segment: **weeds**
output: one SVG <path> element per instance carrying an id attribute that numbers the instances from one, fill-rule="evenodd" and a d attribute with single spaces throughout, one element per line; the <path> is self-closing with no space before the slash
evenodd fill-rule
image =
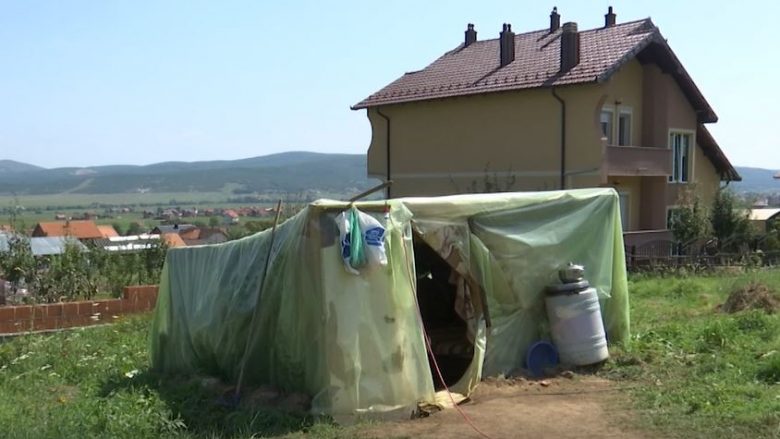
<path id="1" fill-rule="evenodd" d="M 632 278 L 630 285 L 633 333 L 630 345 L 613 352 L 613 359 L 601 373 L 610 378 L 630 382 L 634 385 L 633 396 L 644 424 L 668 437 L 777 437 L 780 433 L 780 352 L 780 319 L 777 314 L 768 314 L 763 310 L 748 310 L 729 314 L 718 312 L 732 292 L 761 284 L 777 291 L 780 286 L 780 270 L 768 270 L 736 275 L 680 278 L 676 277 L 655 278 L 646 276 Z"/>
<path id="2" fill-rule="evenodd" d="M 278 436 L 303 436 L 319 438 L 349 436 L 349 431 L 334 426 L 329 420 L 271 410 L 259 411 L 242 408 L 232 410 L 217 405 L 213 394 L 204 388 L 199 380 L 162 376 L 149 372 L 146 339 L 149 317 L 136 317 L 108 326 L 78 329 L 56 334 L 24 336 L 0 343 L 0 437 L 19 438 L 85 438 L 100 437 L 123 438 L 200 438 Z"/>
<path id="3" fill-rule="evenodd" d="M 629 388 L 643 426 L 664 437 L 780 437 L 780 314 L 751 309 L 730 314 L 720 312 L 720 308 L 732 292 L 749 285 L 764 285 L 776 291 L 780 290 L 780 269 L 735 275 L 679 278 L 634 277 L 630 282 L 632 322 L 632 339 L 630 345 L 612 349 L 612 358 L 598 374 L 623 383 Z M 157 375 L 148 370 L 147 338 L 148 316 L 121 320 L 115 325 L 74 330 L 57 334 L 24 336 L 0 344 L 0 436 L 45 438 L 54 437 L 110 437 L 237 438 L 266 436 L 336 438 L 355 436 L 361 430 L 336 426 L 328 419 L 271 410 L 227 409 L 215 403 L 216 397 L 200 380 Z"/>

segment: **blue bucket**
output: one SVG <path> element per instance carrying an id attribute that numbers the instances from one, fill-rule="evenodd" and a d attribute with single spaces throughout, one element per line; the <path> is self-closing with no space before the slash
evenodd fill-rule
<path id="1" fill-rule="evenodd" d="M 534 377 L 540 377 L 544 375 L 545 369 L 554 367 L 559 364 L 559 358 L 557 349 L 552 343 L 545 341 L 537 341 L 528 348 L 526 356 L 526 367 Z"/>

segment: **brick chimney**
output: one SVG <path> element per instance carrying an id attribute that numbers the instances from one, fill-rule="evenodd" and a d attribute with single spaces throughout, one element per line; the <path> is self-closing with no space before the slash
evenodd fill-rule
<path id="1" fill-rule="evenodd" d="M 610 6 L 608 8 L 608 12 L 605 16 L 605 28 L 615 26 L 616 22 L 616 14 L 613 13 L 613 8 L 614 7 Z"/>
<path id="2" fill-rule="evenodd" d="M 500 45 L 500 67 L 504 67 L 514 61 L 515 55 L 515 35 L 511 28 L 511 24 L 507 24 L 505 23 L 499 37 Z"/>
<path id="3" fill-rule="evenodd" d="M 467 29 L 465 32 L 465 40 L 464 47 L 467 47 L 473 43 L 477 41 L 477 33 L 474 29 L 474 24 L 470 23 L 467 25 Z"/>
<path id="4" fill-rule="evenodd" d="M 550 15 L 550 27 L 549 32 L 552 33 L 559 29 L 560 27 L 560 16 L 557 11 L 557 7 L 554 7 Z"/>
<path id="5" fill-rule="evenodd" d="M 579 63 L 580 59 L 580 36 L 578 32 L 577 22 L 568 22 L 563 25 L 560 43 L 560 72 L 563 73 L 568 71 Z"/>

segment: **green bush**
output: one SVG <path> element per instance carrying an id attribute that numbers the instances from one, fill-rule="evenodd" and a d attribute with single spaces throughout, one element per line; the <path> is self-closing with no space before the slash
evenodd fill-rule
<path id="1" fill-rule="evenodd" d="M 0 276 L 10 281 L 15 289 L 26 287 L 32 295 L 29 299 L 35 302 L 55 302 L 66 300 L 91 299 L 103 292 L 115 297 L 120 296 L 125 286 L 137 284 L 158 284 L 168 245 L 163 240 L 153 241 L 146 250 L 135 252 L 110 252 L 97 245 L 90 245 L 86 251 L 75 241 L 66 243 L 64 252 L 59 255 L 33 257 L 27 238 L 15 237 L 10 240 L 9 251 L 0 253 Z"/>

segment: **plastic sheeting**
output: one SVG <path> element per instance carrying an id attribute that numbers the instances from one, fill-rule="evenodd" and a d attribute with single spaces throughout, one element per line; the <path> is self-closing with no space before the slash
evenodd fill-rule
<path id="1" fill-rule="evenodd" d="M 270 230 L 225 244 L 170 249 L 162 276 L 150 341 L 153 368 L 166 372 L 211 374 L 235 382 L 246 350 L 245 382 L 251 386 L 263 384 L 312 395 L 312 412 L 342 415 L 399 411 L 406 414 L 420 403 L 434 404 L 436 397 L 415 295 L 412 229 L 460 274 L 471 280 L 487 303 L 487 312 L 476 302 L 474 357 L 464 376 L 451 390 L 468 395 L 482 377 L 509 372 L 523 365 L 524 352 L 531 343 L 547 335 L 543 296 L 545 286 L 556 281 L 557 269 L 569 260 L 586 265 L 586 276 L 599 294 L 609 341 L 627 342 L 629 332 L 628 295 L 617 192 L 609 188 L 549 192 L 466 195 L 431 198 L 413 198 L 355 204 L 362 211 L 371 213 L 386 226 L 387 266 L 363 271 L 359 277 L 347 273 L 342 264 L 334 218 L 349 205 L 333 201 L 318 201 L 278 227 L 265 286 L 260 292 L 261 278 L 270 240 Z"/>

